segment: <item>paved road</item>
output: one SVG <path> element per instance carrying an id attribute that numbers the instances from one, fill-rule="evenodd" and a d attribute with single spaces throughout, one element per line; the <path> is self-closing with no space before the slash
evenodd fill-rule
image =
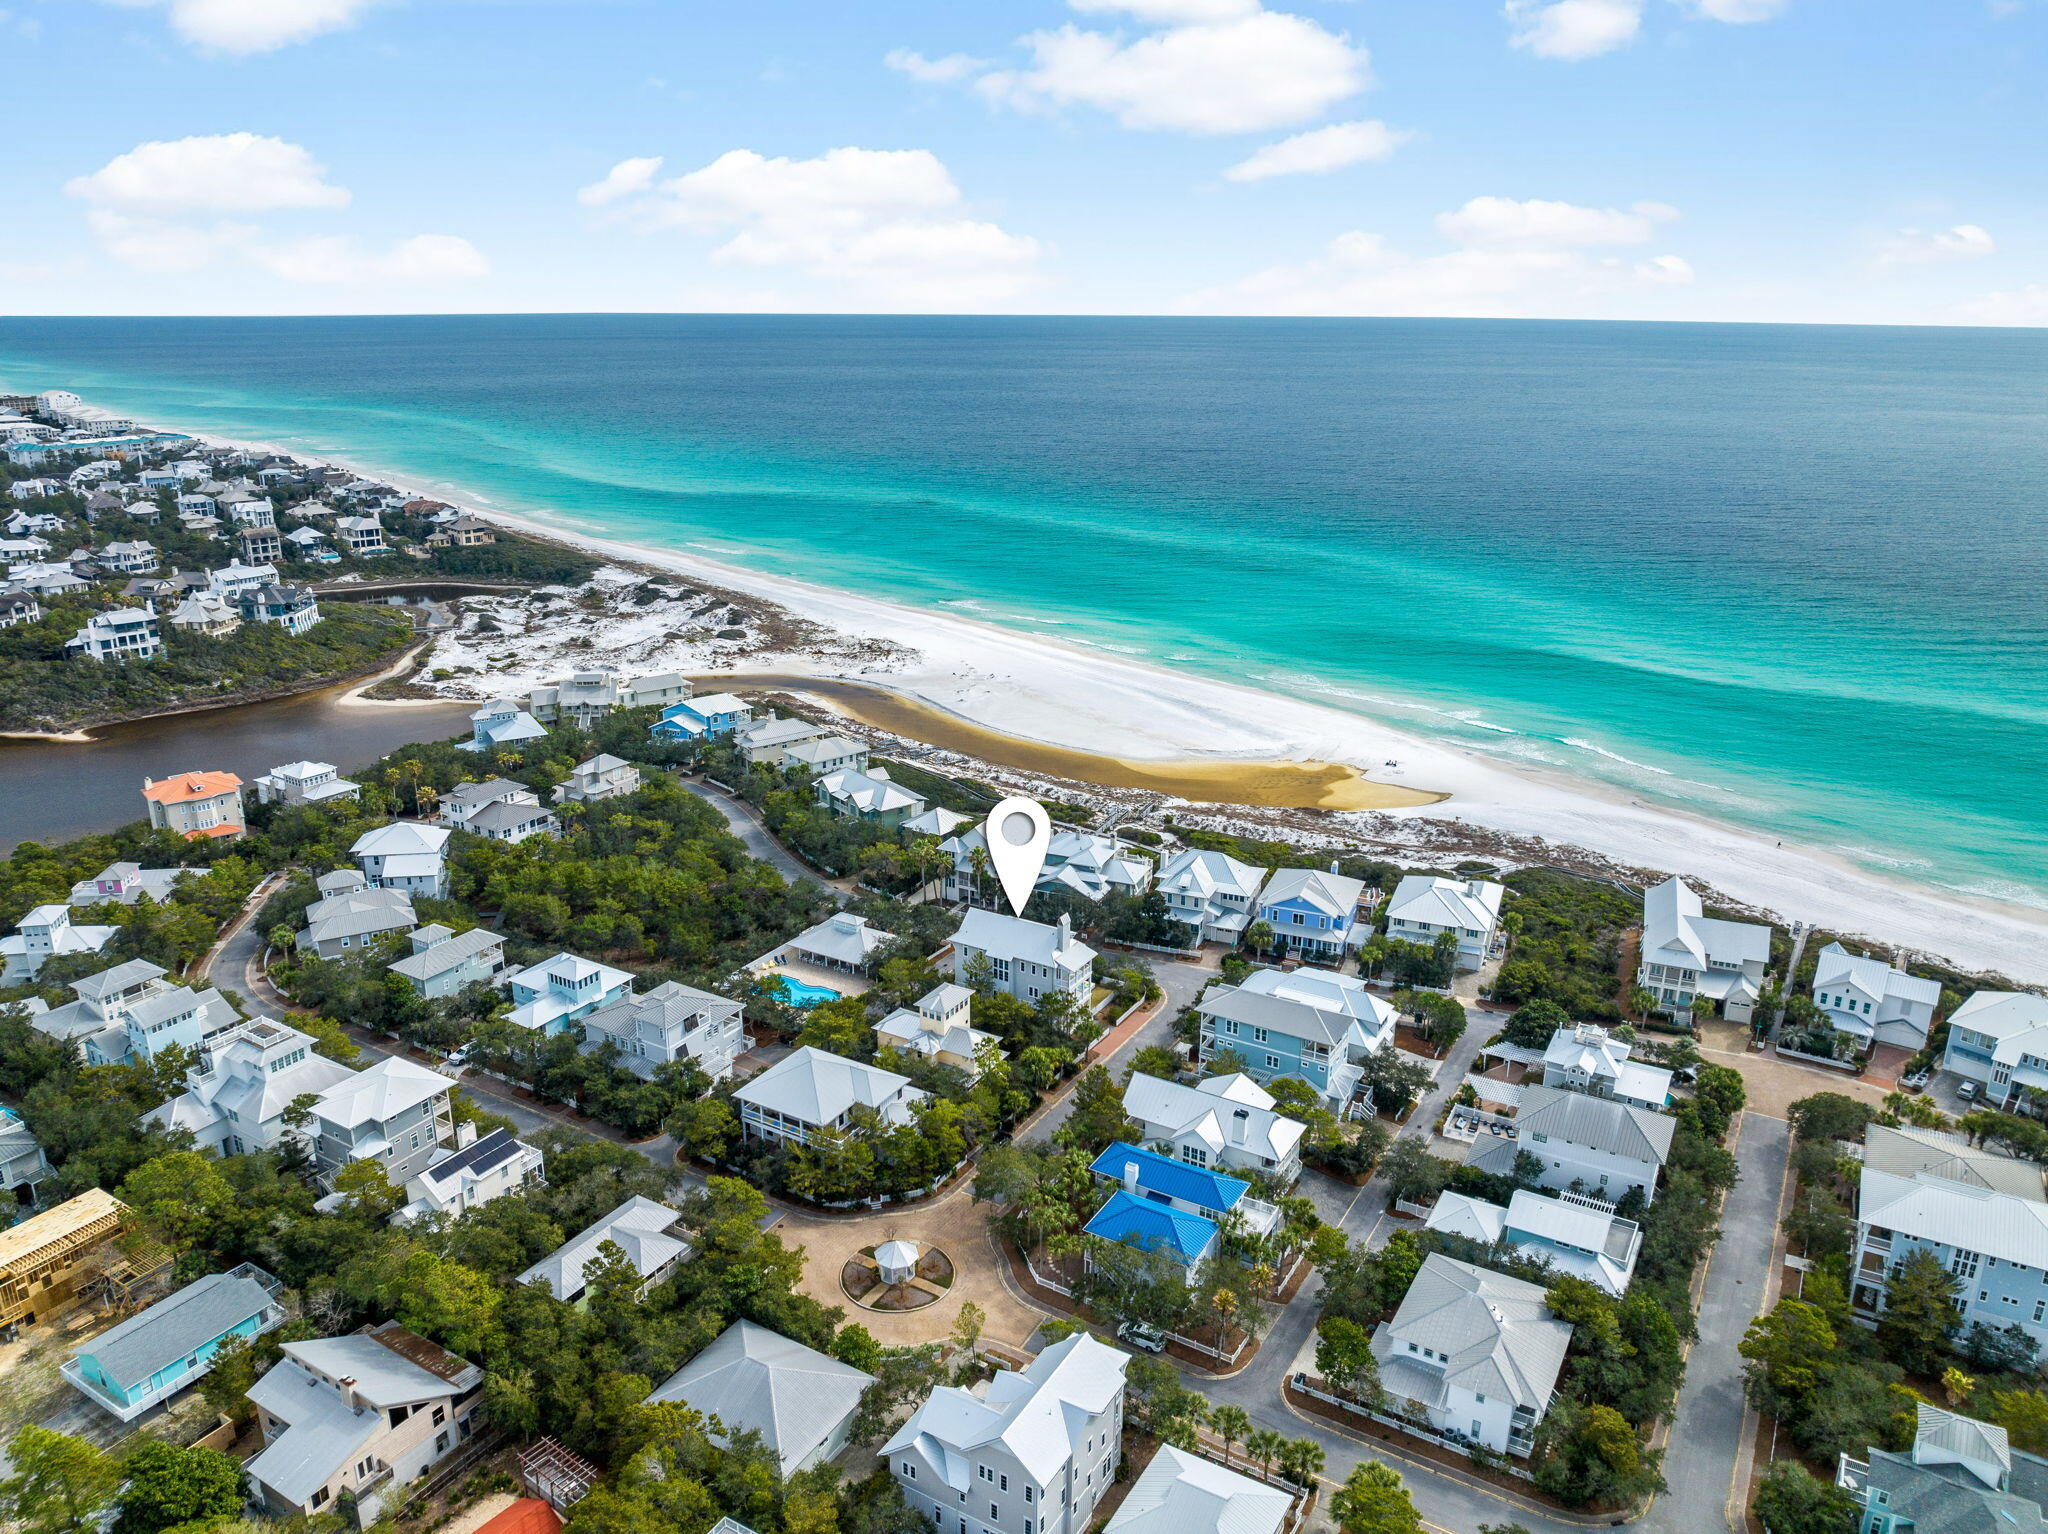
<path id="1" fill-rule="evenodd" d="M 752 856 L 771 865 L 791 883 L 806 880 L 823 885 L 843 902 L 847 893 L 805 865 L 772 836 L 747 803 L 706 782 L 677 775 L 674 780 L 683 788 L 714 806 L 726 821 L 729 828 L 745 845 Z"/>
<path id="2" fill-rule="evenodd" d="M 1720 1238 L 1710 1257 L 1699 1307 L 1698 1338 L 1692 1349 L 1663 1468 L 1669 1489 L 1654 1505 L 1640 1527 L 1654 1531 L 1681 1531 L 1685 1534 L 1744 1526 L 1729 1516 L 1735 1465 L 1743 1437 L 1744 1405 L 1739 1341 L 1767 1300 L 1778 1206 L 1789 1159 L 1789 1128 L 1785 1121 L 1745 1112 L 1735 1148 L 1742 1177 L 1724 1202 Z"/>
<path id="3" fill-rule="evenodd" d="M 1207 982 L 1215 977 L 1217 970 L 1189 962 L 1146 956 L 1165 994 L 1165 1002 L 1156 1015 L 1103 1062 L 1119 1081 L 1141 1048 L 1173 1043 L 1173 1022 Z M 1027 1129 L 1023 1138 L 1031 1142 L 1045 1141 L 1071 1115 L 1073 1094 L 1066 1092 Z"/>

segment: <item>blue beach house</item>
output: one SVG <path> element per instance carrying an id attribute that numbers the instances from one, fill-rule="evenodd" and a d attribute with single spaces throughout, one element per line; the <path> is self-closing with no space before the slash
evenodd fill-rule
<path id="1" fill-rule="evenodd" d="M 689 741 L 727 737 L 752 719 L 752 707 L 731 694 L 719 693 L 686 700 L 665 708 L 650 732 L 657 739 Z"/>
<path id="2" fill-rule="evenodd" d="M 1250 1234 L 1267 1235 L 1278 1223 L 1278 1209 L 1249 1195 L 1247 1181 L 1193 1165 L 1129 1143 L 1117 1143 L 1106 1148 L 1090 1167 L 1095 1176 L 1118 1186 L 1083 1231 L 1148 1251 L 1164 1250 L 1187 1266 L 1215 1254 L 1222 1221 L 1235 1215 Z"/>
<path id="3" fill-rule="evenodd" d="M 565 1033 L 572 1022 L 631 995 L 631 973 L 565 952 L 505 977 L 514 1006 L 507 1019 L 516 1025 L 551 1037 Z"/>
<path id="4" fill-rule="evenodd" d="M 1352 977 L 1303 970 L 1290 973 L 1265 968 L 1255 972 L 1239 986 L 1211 988 L 1198 1003 L 1200 1060 L 1206 1067 L 1227 1050 L 1243 1061 L 1243 1071 L 1261 1084 L 1290 1076 L 1307 1082 L 1340 1115 L 1350 1112 L 1367 1057 L 1392 1045 L 1397 1019 L 1396 1009 Z"/>
<path id="5" fill-rule="evenodd" d="M 1310 962 L 1337 964 L 1363 944 L 1369 929 L 1355 919 L 1364 888 L 1362 881 L 1319 870 L 1284 869 L 1273 872 L 1259 898 L 1255 919 L 1264 921 L 1273 929 L 1275 945 Z"/>
<path id="6" fill-rule="evenodd" d="M 285 1321 L 280 1282 L 255 1265 L 244 1264 L 227 1273 L 207 1275 L 89 1341 L 59 1371 L 79 1391 L 125 1424 L 189 1387 L 210 1371 L 220 1347 L 231 1338 L 252 1338 L 274 1329 Z"/>

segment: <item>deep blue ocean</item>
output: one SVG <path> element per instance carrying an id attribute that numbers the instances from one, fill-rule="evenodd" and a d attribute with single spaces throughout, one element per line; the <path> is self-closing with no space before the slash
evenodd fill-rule
<path id="1" fill-rule="evenodd" d="M 556 316 L 302 319 L 0 320 L 0 382 L 11 389 L 69 388 L 140 417 L 372 463 L 574 525 L 1029 628 L 1319 701 L 1759 827 L 1929 883 L 2048 905 L 2048 332 L 1547 322 Z"/>

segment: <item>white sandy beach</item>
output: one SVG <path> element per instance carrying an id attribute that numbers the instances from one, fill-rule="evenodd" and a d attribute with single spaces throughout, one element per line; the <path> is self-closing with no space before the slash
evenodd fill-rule
<path id="1" fill-rule="evenodd" d="M 1263 758 L 1321 760 L 1353 766 L 1379 780 L 1452 795 L 1448 801 L 1419 809 L 1348 814 L 1368 844 L 1400 840 L 1399 821 L 1449 821 L 1592 852 L 1620 867 L 1684 874 L 1785 922 L 1800 921 L 1922 952 L 1959 967 L 1997 972 L 2028 983 L 2048 982 L 2048 913 L 1876 875 L 1834 855 L 1630 797 L 1618 791 L 1428 740 L 1366 717 L 1252 687 L 1235 685 L 944 612 L 917 609 L 693 553 L 607 540 L 567 522 L 507 511 L 460 487 L 428 482 L 419 491 L 481 516 L 589 551 L 766 599 L 827 630 L 916 653 L 876 662 L 749 654 L 744 667 L 881 682 L 983 726 L 1016 736 L 1126 759 Z M 396 486 L 422 486 L 415 474 L 298 447 L 241 442 L 243 446 L 318 458 Z M 498 686 L 519 691 L 530 664 L 507 668 Z M 476 691 L 473 680 L 446 689 L 452 697 Z M 683 660 L 673 655 L 646 668 L 662 670 Z"/>

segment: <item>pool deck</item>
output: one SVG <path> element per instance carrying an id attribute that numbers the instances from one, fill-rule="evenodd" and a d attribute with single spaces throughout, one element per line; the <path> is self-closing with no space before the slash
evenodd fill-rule
<path id="1" fill-rule="evenodd" d="M 828 990 L 836 997 L 858 994 L 873 983 L 867 976 L 822 968 L 793 958 L 770 963 L 771 954 L 747 967 L 756 974 L 781 976 L 798 985 Z"/>

